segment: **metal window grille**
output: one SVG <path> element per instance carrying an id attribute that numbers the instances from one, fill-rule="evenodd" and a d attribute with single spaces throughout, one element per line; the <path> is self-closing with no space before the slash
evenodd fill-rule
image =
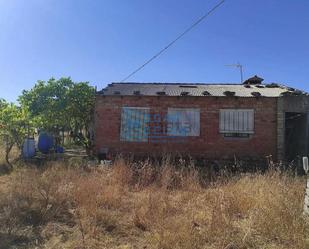
<path id="1" fill-rule="evenodd" d="M 223 133 L 234 133 L 253 134 L 254 132 L 254 110 L 252 109 L 221 109 L 220 112 L 220 132 Z"/>

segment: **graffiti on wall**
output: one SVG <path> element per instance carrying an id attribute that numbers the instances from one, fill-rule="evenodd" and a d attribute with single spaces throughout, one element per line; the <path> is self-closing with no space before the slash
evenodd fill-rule
<path id="1" fill-rule="evenodd" d="M 121 141 L 142 142 L 158 143 L 171 142 L 180 143 L 185 142 L 188 137 L 200 135 L 200 114 L 199 109 L 177 108 L 169 108 L 167 113 L 151 113 L 149 108 L 139 108 L 125 107 L 122 109 L 121 124 Z"/>

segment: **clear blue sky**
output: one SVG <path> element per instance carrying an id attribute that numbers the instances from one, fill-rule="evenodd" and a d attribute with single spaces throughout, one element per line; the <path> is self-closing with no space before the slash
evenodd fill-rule
<path id="1" fill-rule="evenodd" d="M 219 1 L 212 0 L 91 0 L 0 0 L 0 97 L 14 102 L 23 89 L 30 89 L 37 80 L 46 80 L 52 77 L 70 76 L 75 81 L 87 81 L 100 88 L 113 81 L 119 81 L 173 39 L 193 22 Z M 223 6 L 156 60 L 130 79 L 130 81 L 147 82 L 239 82 L 239 74 L 237 69 L 224 66 L 239 61 L 244 65 L 244 78 L 257 74 L 264 78 L 266 82 L 278 82 L 309 91 L 309 0 L 226 0 Z"/>

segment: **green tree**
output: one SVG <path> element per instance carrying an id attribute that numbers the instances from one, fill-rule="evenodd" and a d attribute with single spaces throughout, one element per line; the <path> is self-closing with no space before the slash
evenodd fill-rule
<path id="1" fill-rule="evenodd" d="M 70 114 L 70 125 L 76 130 L 74 131 L 80 130 L 84 128 L 87 130 L 89 129 L 89 124 L 93 121 L 94 101 L 94 87 L 89 87 L 88 83 L 81 82 L 75 84 L 71 87 L 67 93 L 67 98 L 69 101 L 67 106 L 67 110 Z"/>
<path id="2" fill-rule="evenodd" d="M 84 130 L 88 131 L 89 125 L 92 120 L 94 104 L 94 87 L 89 86 L 88 82 L 81 82 L 75 83 L 69 78 L 61 78 L 58 80 L 52 78 L 47 81 L 38 81 L 32 89 L 28 91 L 24 90 L 19 99 L 21 106 L 27 108 L 36 124 L 37 128 L 41 128 L 47 131 L 73 131 L 76 136 L 80 130 Z M 83 139 L 85 145 L 89 147 L 89 140 Z"/>
<path id="3" fill-rule="evenodd" d="M 32 123 L 29 118 L 29 114 L 26 109 L 24 109 L 12 103 L 8 103 L 4 100 L 0 100 L 0 137 L 2 142 L 4 142 L 5 148 L 5 159 L 10 168 L 12 168 L 12 165 L 9 160 L 9 156 L 12 149 L 14 145 L 17 145 L 21 150 L 23 141 L 28 131 L 33 129 Z"/>
<path id="4" fill-rule="evenodd" d="M 64 78 L 57 81 L 52 78 L 46 82 L 44 81 L 38 81 L 32 89 L 28 91 L 24 90 L 19 98 L 19 101 L 22 106 L 28 109 L 32 117 L 35 118 L 36 124 L 38 128 L 42 128 L 48 130 L 54 129 L 54 126 L 60 127 L 64 127 L 68 126 L 69 118 L 65 111 L 68 101 L 66 97 L 68 89 L 73 86 L 73 82 L 69 79 Z"/>

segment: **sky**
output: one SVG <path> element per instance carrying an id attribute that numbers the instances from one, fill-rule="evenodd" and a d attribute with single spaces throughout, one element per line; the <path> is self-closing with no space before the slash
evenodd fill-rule
<path id="1" fill-rule="evenodd" d="M 220 1 L 218 0 L 28 0 L 0 0 L 0 98 L 15 102 L 24 89 L 30 90 L 38 80 L 46 80 L 50 78 L 71 77 L 74 82 L 86 81 L 100 89 L 112 82 L 119 82 L 170 42 L 195 21 Z M 225 65 L 239 63 L 244 66 L 244 79 L 257 74 L 268 82 L 276 82 L 309 91 L 309 0 L 226 0 L 224 4 L 158 58 L 128 80 L 132 82 L 184 82 L 215 83 L 240 83 L 239 69 Z"/>

